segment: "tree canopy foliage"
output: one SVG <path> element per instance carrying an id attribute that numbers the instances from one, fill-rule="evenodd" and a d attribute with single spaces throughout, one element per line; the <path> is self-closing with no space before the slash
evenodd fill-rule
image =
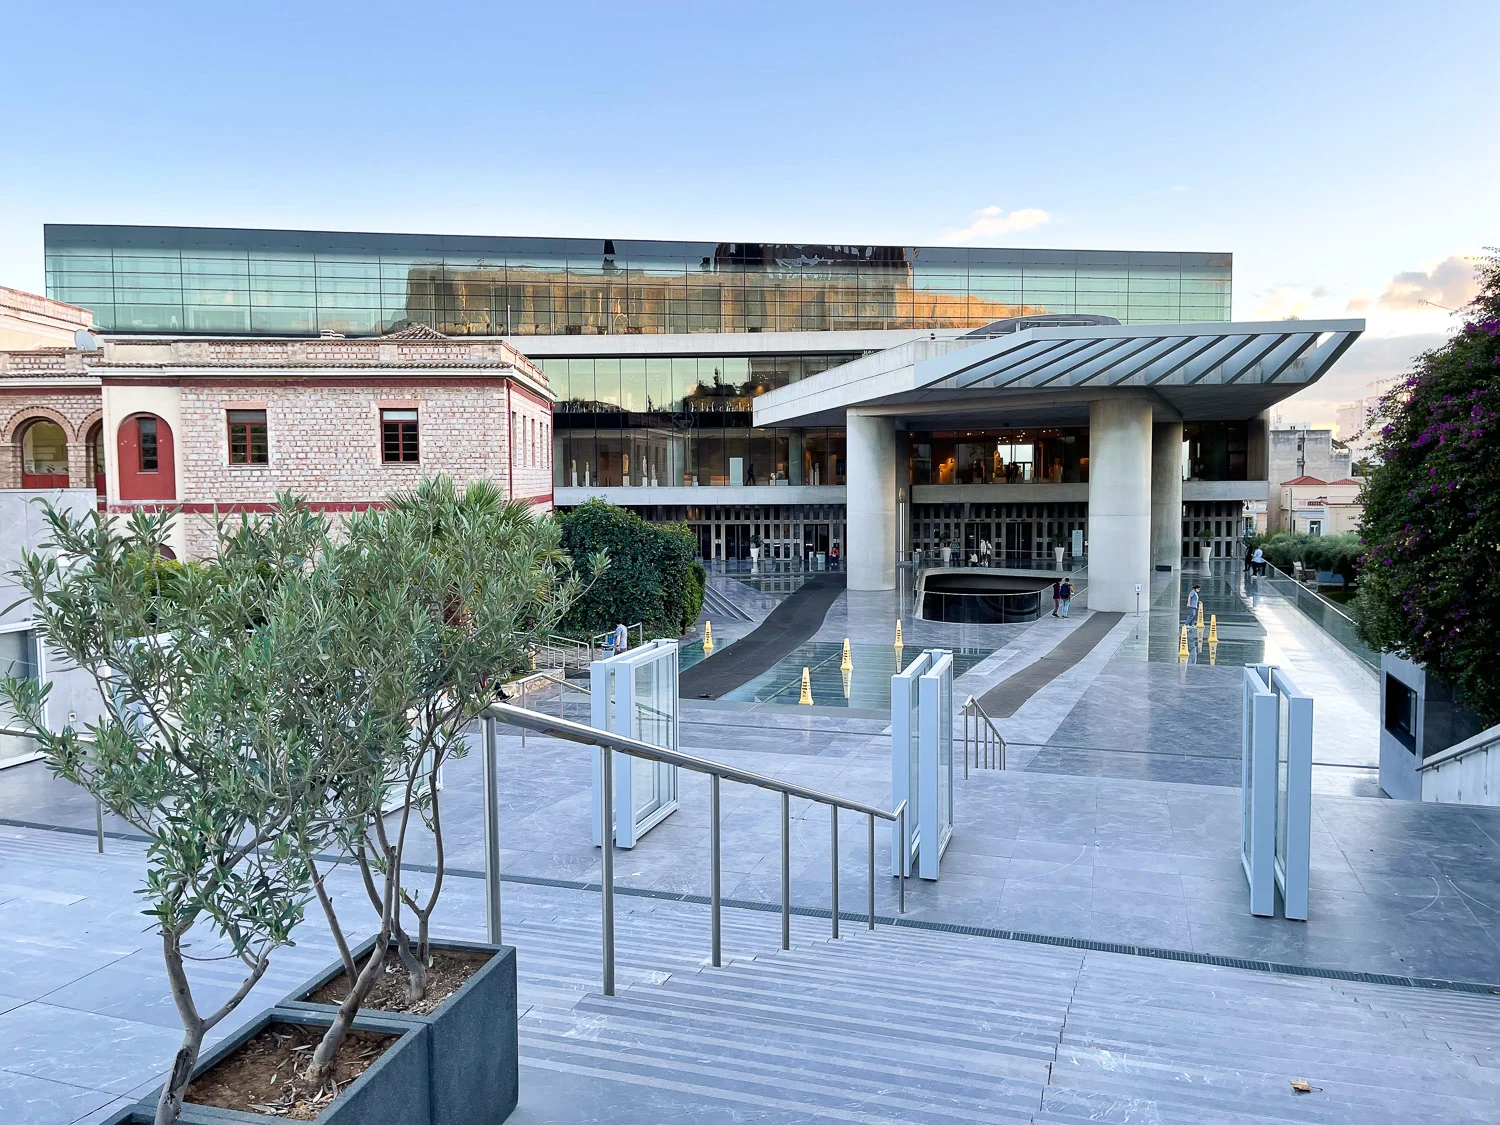
<path id="1" fill-rule="evenodd" d="M 1289 573 L 1294 569 L 1294 563 L 1301 562 L 1306 570 L 1331 571 L 1342 576 L 1351 585 L 1357 581 L 1359 562 L 1365 551 L 1363 539 L 1359 534 L 1315 535 L 1279 532 L 1268 536 L 1251 536 L 1247 541 L 1248 551 L 1260 547 L 1266 559 L 1273 565 Z"/>
<path id="2" fill-rule="evenodd" d="M 1445 345 L 1419 356 L 1410 375 L 1382 399 L 1376 455 L 1380 462 L 1365 486 L 1363 534 L 1367 545 L 1360 584 L 1359 625 L 1365 643 L 1410 657 L 1455 687 L 1466 704 L 1490 723 L 1500 721 L 1500 440 L 1500 256 L 1493 253 L 1478 265 L 1479 295 L 1465 311 L 1465 324 Z"/>
<path id="3" fill-rule="evenodd" d="M 643 622 L 647 637 L 678 637 L 692 625 L 701 611 L 706 580 L 704 568 L 696 561 L 697 541 L 686 525 L 653 526 L 627 510 L 596 499 L 558 516 L 562 526 L 562 547 L 567 551 L 580 578 L 592 583 L 577 599 L 561 626 L 574 634 L 603 631 L 621 623 Z M 609 571 L 606 581 L 592 582 L 594 575 L 590 556 L 607 550 Z"/>

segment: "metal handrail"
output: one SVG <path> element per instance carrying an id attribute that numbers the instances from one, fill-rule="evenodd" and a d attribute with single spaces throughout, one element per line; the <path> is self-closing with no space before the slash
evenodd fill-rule
<path id="1" fill-rule="evenodd" d="M 101 800 L 96 797 L 96 837 L 97 851 L 101 854 L 105 852 L 104 806 Z M 8 735 L 18 737 L 37 738 L 37 732 L 32 728 L 0 726 L 0 735 Z M 96 746 L 98 741 L 84 734 L 76 734 L 78 741 L 83 744 Z"/>
<path id="2" fill-rule="evenodd" d="M 1481 750 L 1489 748 L 1500 742 L 1500 724 L 1486 729 L 1429 757 L 1415 768 L 1420 772 L 1446 765 Z"/>
<path id="3" fill-rule="evenodd" d="M 613 751 L 702 773 L 710 778 L 710 939 L 712 967 L 722 967 L 721 929 L 722 900 L 720 782 L 727 780 L 777 792 L 781 799 L 781 948 L 790 950 L 790 798 L 795 796 L 830 808 L 831 856 L 831 934 L 836 940 L 839 935 L 837 817 L 840 808 L 868 817 L 868 929 L 875 929 L 875 820 L 895 822 L 900 847 L 908 847 L 906 800 L 892 811 L 780 780 L 772 777 L 504 703 L 494 703 L 484 713 L 486 727 L 485 780 L 486 877 L 491 942 L 500 942 L 497 755 L 499 722 L 600 749 L 600 823 L 606 826 L 601 839 L 602 978 L 604 995 L 615 995 L 614 916 Z M 903 863 L 898 885 L 898 913 L 905 914 L 905 876 Z"/>
<path id="4" fill-rule="evenodd" d="M 972 719 L 975 769 L 980 768 L 980 754 L 985 758 L 983 768 L 1006 769 L 1007 742 L 978 700 L 971 695 L 966 700 L 963 708 L 964 730 L 964 777 L 968 778 L 971 738 L 971 723 Z"/>

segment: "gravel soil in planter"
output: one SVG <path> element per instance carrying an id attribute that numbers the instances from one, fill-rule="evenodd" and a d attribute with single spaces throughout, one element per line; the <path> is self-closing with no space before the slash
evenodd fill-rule
<path id="1" fill-rule="evenodd" d="M 393 949 L 388 955 L 387 974 L 360 1012 L 427 1029 L 430 1060 L 431 1122 L 435 1125 L 500 1125 L 514 1110 L 518 1095 L 518 1049 L 515 948 L 509 946 L 434 938 L 429 998 L 414 1011 L 404 1011 L 406 973 Z M 335 1011 L 348 990 L 341 961 L 336 961 L 298 988 L 281 1004 L 284 1010 L 307 1010 L 326 1015 Z M 352 952 L 358 966 L 363 967 L 375 942 L 372 936 Z"/>
<path id="2" fill-rule="evenodd" d="M 336 1097 L 325 1101 L 299 1099 L 295 1111 L 287 1113 L 285 1077 L 291 1065 L 304 1066 L 332 1017 L 315 1009 L 269 1009 L 238 1032 L 205 1051 L 190 1083 L 180 1120 L 185 1125 L 267 1125 L 271 1122 L 312 1121 L 327 1125 L 431 1125 L 427 1028 L 374 1015 L 359 1015 L 340 1050 L 336 1076 L 342 1083 Z M 154 1111 L 159 1091 L 139 1104 Z M 291 1048 L 311 1043 L 299 1052 Z"/>

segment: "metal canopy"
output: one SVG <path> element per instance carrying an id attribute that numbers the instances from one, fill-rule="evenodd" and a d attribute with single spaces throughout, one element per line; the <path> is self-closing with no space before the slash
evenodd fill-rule
<path id="1" fill-rule="evenodd" d="M 1030 327 L 997 338 L 937 337 L 911 342 L 871 355 L 763 395 L 755 403 L 755 425 L 837 422 L 848 408 L 910 416 L 934 413 L 972 414 L 990 405 L 1003 412 L 1013 407 L 1077 406 L 1101 394 L 1135 390 L 1153 391 L 1167 414 L 1188 418 L 1249 418 L 1321 377 L 1364 331 L 1364 320 L 1294 321 L 1140 325 L 1067 325 Z"/>

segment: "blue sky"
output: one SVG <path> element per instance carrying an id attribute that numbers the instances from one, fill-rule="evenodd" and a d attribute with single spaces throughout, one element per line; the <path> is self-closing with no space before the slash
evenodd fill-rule
<path id="1" fill-rule="evenodd" d="M 1452 305 L 1466 296 L 1467 257 L 1500 242 L 1500 86 L 1493 67 L 1500 3 L 1289 4 L 465 3 L 44 4 L 7 0 L 0 47 L 0 284 L 41 291 L 43 222 L 112 222 L 508 234 L 1219 250 L 1234 252 L 1236 319 L 1366 315 L 1371 331 L 1337 372 L 1286 415 L 1331 422 L 1331 408 L 1448 331 L 1452 318 L 1420 300 Z"/>

